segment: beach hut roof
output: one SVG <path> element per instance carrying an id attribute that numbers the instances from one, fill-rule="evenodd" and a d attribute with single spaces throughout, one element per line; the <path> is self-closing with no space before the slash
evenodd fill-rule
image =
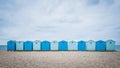
<path id="1" fill-rule="evenodd" d="M 113 40 L 108 40 L 105 42 L 116 42 Z"/>
<path id="2" fill-rule="evenodd" d="M 50 42 L 46 40 L 43 40 L 45 41 L 41 41 L 44 42 Z"/>
<path id="3" fill-rule="evenodd" d="M 94 42 L 96 41 L 93 40 L 88 40 L 87 43 Z"/>
<path id="4" fill-rule="evenodd" d="M 65 40 L 60 40 L 62 41 L 58 41 L 61 42 L 68 42 Z"/>
<path id="5" fill-rule="evenodd" d="M 79 41 L 77 42 L 86 42 L 83 40 Z"/>
<path id="6" fill-rule="evenodd" d="M 73 40 L 71 41 L 68 42 L 77 42 Z"/>

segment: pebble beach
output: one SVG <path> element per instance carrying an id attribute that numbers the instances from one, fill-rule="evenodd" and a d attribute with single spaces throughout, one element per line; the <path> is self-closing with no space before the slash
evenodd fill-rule
<path id="1" fill-rule="evenodd" d="M 29 52 L 25 51 L 11 51 L 13 52 L 9 51 L 10 52 L 6 51 L 0 51 L 0 68 L 120 68 L 120 52 L 97 52 L 81 51 L 27 51 Z"/>

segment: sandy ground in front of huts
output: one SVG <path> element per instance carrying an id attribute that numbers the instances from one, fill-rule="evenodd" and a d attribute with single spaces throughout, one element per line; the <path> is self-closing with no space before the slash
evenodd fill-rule
<path id="1" fill-rule="evenodd" d="M 0 51 L 0 68 L 120 68 L 120 52 L 90 52 L 84 51 L 86 52 L 76 51 L 40 51 L 22 52 L 24 51 L 20 52 L 16 51 L 14 52 Z"/>

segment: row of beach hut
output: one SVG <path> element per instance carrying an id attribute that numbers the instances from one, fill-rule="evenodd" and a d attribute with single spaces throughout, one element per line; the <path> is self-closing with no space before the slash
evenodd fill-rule
<path id="1" fill-rule="evenodd" d="M 87 41 L 77 41 L 79 42 L 74 41 L 70 41 L 68 42 L 63 40 L 58 42 L 59 41 L 51 41 L 53 42 L 45 41 L 38 41 L 40 40 L 32 41 L 17 41 L 9 40 L 7 43 L 7 50 L 10 51 L 21 51 L 19 50 L 24 51 L 38 51 L 36 50 L 41 51 L 51 51 L 49 50 L 53 51 L 51 50 L 62 51 L 73 50 L 84 51 L 88 51 L 86 50 L 91 51 L 89 50 L 94 51 L 114 51 L 115 49 L 115 41 L 111 40 L 104 41 L 100 40 L 95 42 L 96 41 L 91 40 Z"/>

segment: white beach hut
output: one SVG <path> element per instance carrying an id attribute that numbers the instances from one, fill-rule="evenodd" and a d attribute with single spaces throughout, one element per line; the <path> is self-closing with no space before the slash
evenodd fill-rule
<path id="1" fill-rule="evenodd" d="M 23 50 L 23 43 L 25 42 L 21 41 L 17 41 L 16 44 L 16 50 Z"/>
<path id="2" fill-rule="evenodd" d="M 86 45 L 86 49 L 89 50 L 95 50 L 96 46 L 95 48 L 96 44 L 95 41 L 91 40 L 90 40 L 88 41 L 87 41 Z"/>
<path id="3" fill-rule="evenodd" d="M 37 40 L 35 41 L 33 41 L 33 50 L 41 50 L 41 41 Z"/>
<path id="4" fill-rule="evenodd" d="M 68 46 L 68 50 L 77 50 L 78 49 L 77 46 L 78 45 L 76 41 L 69 41 Z"/>
<path id="5" fill-rule="evenodd" d="M 51 50 L 58 50 L 58 42 L 56 41 L 52 41 L 51 44 Z"/>
<path id="6" fill-rule="evenodd" d="M 107 40 L 106 43 L 106 50 L 115 50 L 115 41 L 111 40 Z"/>

